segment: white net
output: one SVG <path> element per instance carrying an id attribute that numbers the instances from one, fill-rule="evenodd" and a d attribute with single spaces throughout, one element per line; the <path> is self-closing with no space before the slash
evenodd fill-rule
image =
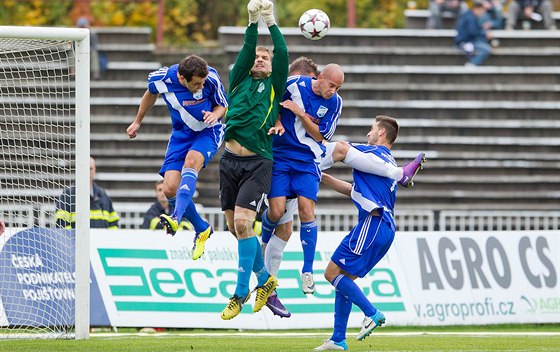
<path id="1" fill-rule="evenodd" d="M 54 214 L 60 194 L 75 183 L 75 92 L 74 45 L 73 41 L 0 38 L 0 219 L 6 224 L 6 230 L 0 237 L 0 338 L 71 338 L 74 324 L 74 256 L 75 250 L 74 231 L 56 227 Z M 66 209 L 70 209 L 75 204 L 66 204 Z M 75 198 L 67 200 L 75 202 Z"/>

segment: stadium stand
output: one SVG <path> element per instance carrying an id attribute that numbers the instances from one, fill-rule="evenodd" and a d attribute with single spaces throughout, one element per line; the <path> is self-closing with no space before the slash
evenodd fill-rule
<path id="1" fill-rule="evenodd" d="M 340 92 L 344 100 L 344 109 L 335 138 L 364 143 L 364 134 L 376 113 L 397 116 L 402 128 L 394 153 L 399 164 L 411 159 L 421 150 L 427 152 L 427 168 L 417 176 L 415 189 L 400 190 L 397 211 L 419 223 L 417 229 L 458 228 L 460 221 L 450 220 L 445 211 L 465 214 L 476 220 L 463 220 L 463 224 L 478 222 L 484 212 L 504 217 L 511 212 L 530 211 L 553 214 L 551 220 L 540 226 L 558 226 L 560 197 L 560 31 L 495 31 L 501 43 L 485 66 L 470 70 L 465 69 L 463 56 L 453 46 L 453 30 L 434 31 L 414 29 L 394 30 L 346 29 L 332 28 L 326 37 L 316 43 L 305 40 L 296 28 L 284 28 L 292 59 L 304 54 L 322 65 L 332 62 L 341 63 L 346 73 L 346 82 Z M 109 66 L 103 80 L 91 82 L 91 153 L 96 157 L 98 183 L 108 191 L 127 228 L 138 227 L 138 218 L 153 197 L 153 187 L 165 151 L 170 125 L 165 105 L 160 101 L 146 118 L 138 138 L 130 141 L 124 131 L 133 119 L 146 85 L 146 74 L 161 66 L 150 40 L 150 30 L 146 28 L 97 28 L 101 48 L 109 57 Z M 207 215 L 218 214 L 218 155 L 200 175 L 197 202 L 203 204 Z M 244 28 L 222 27 L 220 31 L 220 51 L 217 67 L 227 86 L 228 68 L 242 44 Z M 320 189 L 318 212 L 325 224 L 334 207 L 339 214 L 353 209 L 348 200 L 327 189 Z M 1 192 L 13 192 L 6 174 L 0 173 Z M 343 164 L 331 169 L 337 175 L 349 180 L 350 174 Z M 519 220 L 502 220 L 511 227 Z M 49 216 L 47 205 L 38 210 Z M 24 189 L 19 191 L 21 198 L 30 194 Z M 174 61 L 190 53 L 178 53 Z M 19 218 L 26 220 L 24 210 Z"/>
<path id="2" fill-rule="evenodd" d="M 411 29 L 425 29 L 427 20 L 429 16 L 429 11 L 425 9 L 407 9 L 405 12 L 405 27 Z M 456 19 L 450 13 L 443 13 L 443 25 L 445 29 L 449 29 L 453 28 Z M 557 28 L 560 28 L 560 11 L 553 12 L 552 16 L 555 21 Z M 544 29 L 542 22 L 531 21 L 531 28 L 540 30 Z M 553 1 L 553 8 L 557 11 L 560 7 L 560 1 Z M 523 20 L 519 19 L 515 27 L 517 29 L 521 29 Z M 504 15 L 507 19 L 507 10 Z"/>

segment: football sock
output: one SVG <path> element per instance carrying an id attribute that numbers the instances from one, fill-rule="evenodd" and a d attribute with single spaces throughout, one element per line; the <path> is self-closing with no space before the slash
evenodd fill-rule
<path id="1" fill-rule="evenodd" d="M 265 251 L 264 256 L 265 265 L 266 269 L 271 275 L 278 276 L 279 269 L 282 259 L 283 252 L 288 242 L 281 239 L 275 235 L 272 235 L 269 242 L 266 247 Z"/>
<path id="2" fill-rule="evenodd" d="M 365 296 L 360 288 L 353 280 L 346 276 L 341 274 L 333 278 L 335 279 L 330 283 L 336 288 L 337 292 L 339 291 L 362 310 L 366 316 L 371 317 L 378 311 Z"/>
<path id="3" fill-rule="evenodd" d="M 346 339 L 346 333 L 349 316 L 351 312 L 352 308 L 352 302 L 346 297 L 338 290 L 336 290 L 335 302 L 334 307 L 334 330 L 332 335 L 331 340 L 336 342 L 340 342 Z"/>
<path id="4" fill-rule="evenodd" d="M 239 257 L 238 262 L 238 269 L 237 284 L 236 288 L 235 293 L 238 297 L 245 297 L 249 292 L 249 284 L 253 266 L 255 258 L 255 251 L 260 250 L 258 247 L 258 241 L 253 241 L 257 239 L 253 237 L 249 238 L 243 239 L 238 240 L 238 253 Z"/>
<path id="5" fill-rule="evenodd" d="M 253 265 L 252 270 L 255 274 L 258 282 L 257 286 L 261 286 L 268 280 L 269 274 L 266 269 L 264 263 L 262 250 L 260 250 L 260 244 L 257 237 L 251 237 L 250 239 L 255 241 L 257 250 L 255 252 L 255 257 Z"/>
<path id="6" fill-rule="evenodd" d="M 350 147 L 343 162 L 351 166 L 355 169 L 364 172 L 381 176 L 388 177 L 394 180 L 400 180 L 403 176 L 403 171 L 402 167 L 398 167 L 386 162 L 379 157 L 369 153 L 364 153 L 355 148 Z"/>
<path id="7" fill-rule="evenodd" d="M 261 238 L 264 243 L 268 243 L 274 230 L 278 223 L 279 222 L 274 222 L 269 219 L 268 214 L 269 209 L 268 208 L 263 212 L 262 217 L 262 231 Z"/>
<path id="8" fill-rule="evenodd" d="M 177 200 L 175 209 L 172 215 L 172 217 L 177 219 L 181 219 L 188 205 L 189 201 L 192 201 L 192 197 L 194 194 L 196 188 L 196 184 L 198 176 L 198 172 L 191 168 L 184 168 L 181 173 L 181 181 L 176 196 Z"/>
<path id="9" fill-rule="evenodd" d="M 300 230 L 300 238 L 303 250 L 304 260 L 302 272 L 313 272 L 313 264 L 315 256 L 315 252 L 317 239 L 317 224 L 315 220 L 311 222 L 302 222 Z"/>
<path id="10" fill-rule="evenodd" d="M 168 198 L 168 202 L 170 207 L 172 210 L 173 211 L 175 207 L 176 203 L 176 196 L 172 196 L 174 197 Z"/>
<path id="11" fill-rule="evenodd" d="M 209 224 L 200 216 L 192 199 L 190 199 L 188 203 L 184 215 L 183 213 L 183 218 L 187 218 L 194 228 L 195 232 L 199 233 L 204 231 L 209 228 Z"/>

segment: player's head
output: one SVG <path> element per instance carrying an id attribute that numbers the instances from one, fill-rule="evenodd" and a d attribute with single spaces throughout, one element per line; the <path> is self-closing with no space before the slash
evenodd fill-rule
<path id="1" fill-rule="evenodd" d="M 382 115 L 377 115 L 375 121 L 367 135 L 368 140 L 368 144 L 373 145 L 387 145 L 389 148 L 393 145 L 398 135 L 399 128 L 398 124 L 394 118 L 388 116 Z"/>
<path id="2" fill-rule="evenodd" d="M 337 64 L 327 64 L 318 76 L 316 81 L 313 82 L 313 92 L 318 95 L 322 96 L 323 98 L 328 99 L 338 92 L 344 81 L 344 73 L 341 67 Z"/>
<path id="3" fill-rule="evenodd" d="M 95 176 L 96 172 L 96 168 L 95 159 L 92 157 L 90 157 L 90 185 L 94 184 L 93 183 L 93 180 Z"/>
<path id="4" fill-rule="evenodd" d="M 206 79 L 208 75 L 208 65 L 206 61 L 200 57 L 194 54 L 188 56 L 182 60 L 179 64 L 178 69 L 178 78 L 181 84 L 187 88 L 190 92 L 194 93 L 202 89 L 204 85 Z"/>
<path id="5" fill-rule="evenodd" d="M 289 67 L 289 76 L 298 75 L 308 76 L 315 78 L 319 75 L 318 66 L 310 59 L 304 56 L 300 56 L 291 63 Z"/>
<path id="6" fill-rule="evenodd" d="M 252 77 L 256 79 L 268 77 L 272 71 L 272 59 L 273 55 L 271 51 L 267 48 L 259 45 L 256 49 L 256 54 L 254 64 L 250 71 Z"/>
<path id="7" fill-rule="evenodd" d="M 155 182 L 155 188 L 157 201 L 162 204 L 166 203 L 168 202 L 167 198 L 164 193 L 164 184 L 163 186 L 164 180 L 162 179 Z"/>

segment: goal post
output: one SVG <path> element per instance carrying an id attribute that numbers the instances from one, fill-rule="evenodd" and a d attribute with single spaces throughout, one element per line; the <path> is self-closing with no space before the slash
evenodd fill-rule
<path id="1" fill-rule="evenodd" d="M 6 223 L 6 231 L 0 238 L 0 332 L 0 338 L 68 338 L 85 339 L 89 337 L 90 306 L 89 219 L 90 95 L 90 42 L 89 29 L 74 28 L 0 26 L 0 155 L 0 219 Z M 71 184 L 75 187 L 75 230 L 58 229 L 54 224 L 54 216 L 39 219 L 53 207 L 61 190 Z M 36 240 L 43 238 L 49 243 L 54 237 L 65 234 L 71 240 L 69 253 L 65 253 L 65 248 L 60 242 L 49 246 Z M 52 248 L 62 257 L 47 258 L 61 263 L 48 264 L 40 254 Z M 59 300 L 54 306 L 74 305 L 64 313 L 49 311 L 54 308 L 48 305 L 48 299 Z M 27 231 L 33 233 L 28 240 L 9 241 Z M 62 293 L 71 288 L 71 301 Z M 49 309 L 41 316 L 35 317 L 43 307 Z M 46 283 L 54 286 L 43 285 L 33 290 L 33 284 Z M 25 299 L 36 299 L 27 306 Z M 17 303 L 10 295 L 19 297 Z M 57 286 L 62 282 L 69 287 Z M 21 221 L 24 214 L 27 221 Z"/>

